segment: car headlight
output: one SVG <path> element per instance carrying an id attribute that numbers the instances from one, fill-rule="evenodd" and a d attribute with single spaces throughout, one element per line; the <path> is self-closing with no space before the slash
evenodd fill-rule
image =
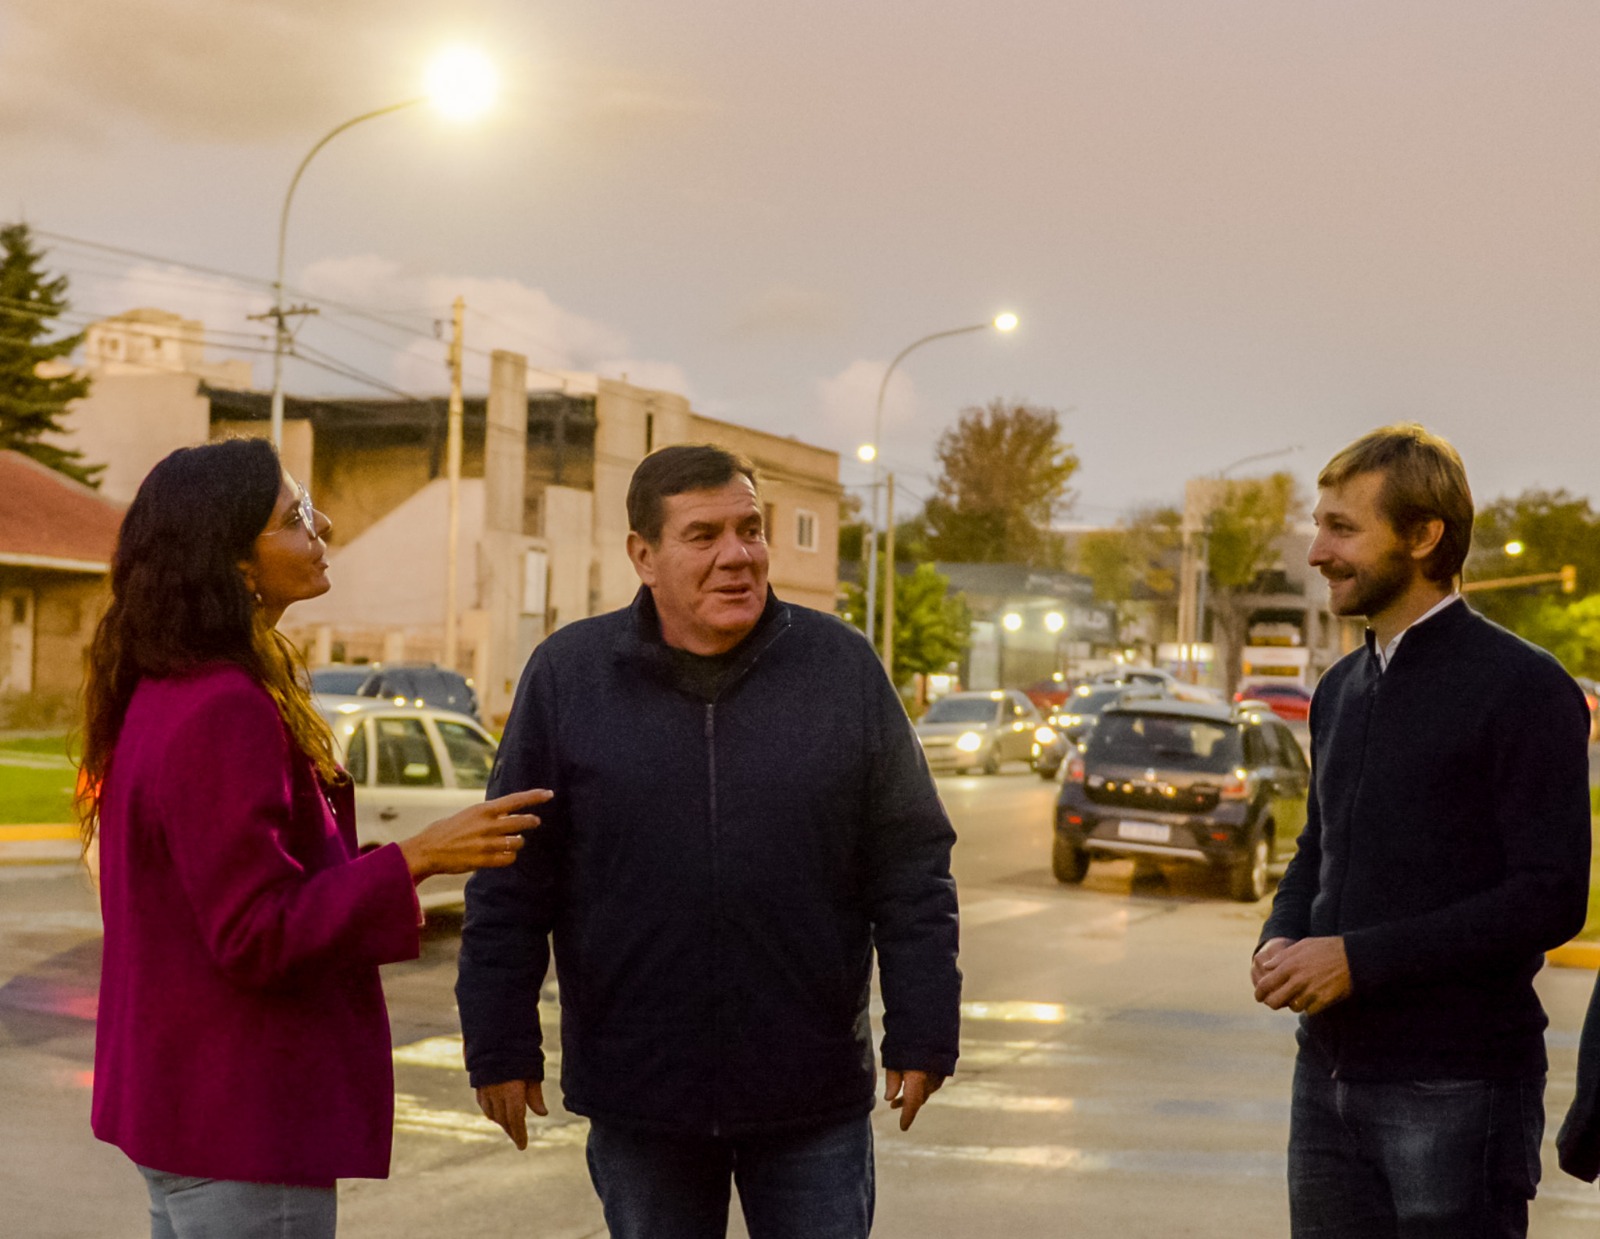
<path id="1" fill-rule="evenodd" d="M 969 731 L 964 733 L 956 740 L 956 746 L 961 752 L 972 753 L 978 751 L 982 744 L 982 737 L 976 732 Z"/>
<path id="2" fill-rule="evenodd" d="M 1048 726 L 1040 726 L 1035 733 L 1035 740 L 1041 745 L 1046 746 L 1053 745 L 1056 741 L 1057 737 L 1055 731 Z"/>

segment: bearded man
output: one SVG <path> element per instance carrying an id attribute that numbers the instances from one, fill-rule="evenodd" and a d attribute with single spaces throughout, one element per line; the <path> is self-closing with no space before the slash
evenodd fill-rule
<path id="1" fill-rule="evenodd" d="M 1300 1239 L 1407 1239 L 1523 1236 L 1539 1177 L 1547 1019 L 1532 985 L 1545 951 L 1570 939 L 1585 923 L 1590 849 L 1586 703 L 1575 683 L 1551 656 L 1476 614 L 1461 597 L 1457 583 L 1470 543 L 1474 508 L 1461 460 L 1451 444 L 1413 424 L 1375 430 L 1336 455 L 1321 473 L 1311 562 L 1328 581 L 1333 612 L 1367 619 L 1366 644 L 1331 667 L 1317 687 L 1311 708 L 1313 779 L 1307 823 L 1251 963 L 1257 1001 L 1301 1013 L 1288 1157 L 1292 1234 Z"/>

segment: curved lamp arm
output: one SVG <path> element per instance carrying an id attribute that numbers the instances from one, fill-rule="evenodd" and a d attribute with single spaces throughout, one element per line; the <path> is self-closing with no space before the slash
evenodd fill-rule
<path id="1" fill-rule="evenodd" d="M 287 228 L 291 204 L 299 182 L 311 160 L 335 137 L 358 124 L 411 107 L 424 102 L 424 98 L 419 96 L 356 116 L 338 125 L 322 137 L 303 158 L 294 173 L 286 193 L 280 216 L 276 276 L 275 286 L 281 291 L 284 271 Z"/>

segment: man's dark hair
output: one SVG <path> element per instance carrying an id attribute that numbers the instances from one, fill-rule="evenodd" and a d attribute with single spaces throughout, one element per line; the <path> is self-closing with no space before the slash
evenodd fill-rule
<path id="1" fill-rule="evenodd" d="M 757 486 L 755 466 L 743 456 L 709 444 L 667 446 L 652 453 L 639 464 L 632 477 L 626 500 L 630 529 L 652 545 L 658 544 L 663 531 L 666 499 L 677 494 L 721 488 L 741 475 Z"/>

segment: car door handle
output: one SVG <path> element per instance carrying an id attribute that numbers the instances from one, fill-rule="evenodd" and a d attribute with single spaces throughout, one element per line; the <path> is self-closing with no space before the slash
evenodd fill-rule
<path id="1" fill-rule="evenodd" d="M 380 820 L 387 822 L 395 820 L 399 815 L 399 811 L 392 807 L 385 807 L 378 814 Z"/>

